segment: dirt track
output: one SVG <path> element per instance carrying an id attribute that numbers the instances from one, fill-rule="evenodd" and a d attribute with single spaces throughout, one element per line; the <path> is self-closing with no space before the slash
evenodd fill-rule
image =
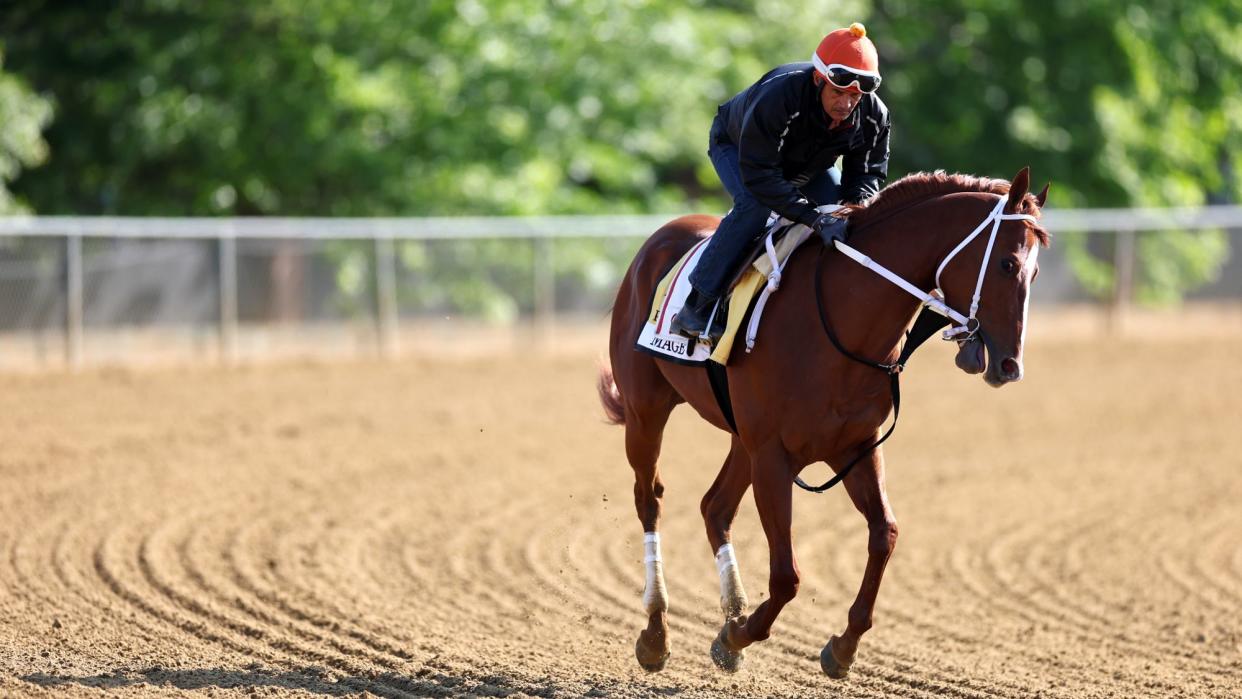
<path id="1" fill-rule="evenodd" d="M 642 546 L 619 429 L 603 425 L 594 393 L 594 353 L 549 358 L 337 364 L 296 363 L 231 370 L 117 371 L 0 378 L 0 695 L 74 694 L 255 696 L 376 694 L 386 696 L 569 696 L 1152 697 L 1242 696 L 1242 378 L 1238 333 L 1211 341 L 1033 342 L 1024 383 L 998 391 L 955 371 L 947 347 L 922 350 L 905 376 L 906 410 L 888 453 L 890 491 L 903 533 L 850 679 L 837 683 L 821 675 L 816 655 L 829 634 L 840 632 L 866 556 L 865 526 L 842 493 L 795 495 L 795 543 L 803 576 L 801 592 L 737 676 L 718 673 L 706 651 L 719 626 L 716 574 L 696 508 L 727 447 L 723 436 L 680 409 L 666 435 L 664 552 L 672 606 L 673 658 L 664 674 L 643 674 L 632 656 L 641 613 Z M 766 588 L 766 547 L 749 498 L 734 534 L 744 577 L 754 603 Z"/>

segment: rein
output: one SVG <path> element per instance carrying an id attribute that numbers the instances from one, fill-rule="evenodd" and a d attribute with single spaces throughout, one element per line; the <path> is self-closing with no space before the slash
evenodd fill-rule
<path id="1" fill-rule="evenodd" d="M 883 364 L 858 356 L 843 347 L 828 323 L 821 292 L 821 272 L 827 246 L 821 252 L 816 268 L 815 289 L 818 315 L 824 332 L 837 350 L 851 360 L 888 373 L 894 417 L 892 424 L 881 437 L 861 452 L 827 482 L 819 486 L 810 486 L 797 475 L 793 481 L 800 487 L 810 492 L 821 493 L 831 488 L 844 479 L 856 464 L 878 447 L 891 436 L 896 426 L 900 410 L 900 386 L 899 377 L 910 357 L 917 348 L 949 322 L 947 318 L 929 308 L 924 308 L 909 331 L 897 361 L 891 364 Z"/>
<path id="2" fill-rule="evenodd" d="M 912 327 L 906 333 L 906 340 L 896 361 L 890 364 L 883 364 L 857 355 L 845 348 L 830 327 L 823 304 L 822 283 L 822 267 L 828 247 L 822 248 L 817 262 L 814 283 L 818 317 L 823 330 L 834 347 L 843 355 L 853 361 L 887 373 L 890 380 L 890 390 L 893 407 L 893 422 L 881 437 L 861 452 L 827 482 L 819 486 L 810 486 L 797 475 L 793 480 L 798 486 L 811 492 L 821 493 L 831 488 L 844 479 L 856 464 L 876 449 L 892 435 L 897 423 L 900 407 L 900 374 L 913 352 L 936 332 L 953 321 L 959 324 L 945 331 L 943 339 L 965 341 L 972 340 L 979 331 L 979 323 L 976 317 L 983 281 L 1001 222 L 1005 220 L 1024 220 L 1036 222 L 1036 217 L 1024 214 L 1002 214 L 1007 198 L 1002 195 L 988 216 L 941 261 L 936 270 L 936 290 L 925 292 L 857 250 L 838 240 L 835 244 L 839 251 L 920 300 L 924 307 Z M 964 316 L 947 305 L 940 290 L 940 275 L 948 263 L 990 224 L 992 228 L 979 272 L 969 315 Z"/>

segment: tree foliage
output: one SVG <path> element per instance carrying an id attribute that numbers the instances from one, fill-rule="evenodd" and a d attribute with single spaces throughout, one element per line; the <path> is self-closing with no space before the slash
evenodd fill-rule
<path id="1" fill-rule="evenodd" d="M 8 188 L 8 183 L 14 180 L 24 168 L 40 165 L 47 158 L 47 145 L 40 134 L 51 118 L 51 107 L 47 100 L 35 95 L 21 79 L 4 71 L 3 43 L 0 43 L 0 215 L 23 212 L 27 208 L 14 198 Z"/>
<path id="2" fill-rule="evenodd" d="M 1231 0 L 1192 3 L 1158 0 L 1122 5 L 1106 0 L 1053 0 L 1035 9 L 1026 3 L 973 0 L 942 0 L 931 4 L 912 0 L 876 0 L 870 25 L 879 40 L 887 77 L 883 88 L 907 143 L 895 150 L 894 163 L 898 169 L 949 168 L 1007 177 L 1020 164 L 1031 164 L 1034 176 L 1054 180 L 1053 205 L 1099 207 L 1197 205 L 1237 201 L 1242 185 L 1234 175 L 1242 157 L 1242 93 L 1238 91 L 1242 66 L 1242 6 Z M 1174 301 L 1182 291 L 1215 278 L 1229 253 L 1223 231 L 1169 232 L 1142 235 L 1139 244 L 1138 294 L 1142 301 Z M 1092 258 L 1083 236 L 1063 236 L 1072 267 L 1088 290 L 1103 296 L 1112 291 L 1111 260 Z"/>
<path id="3" fill-rule="evenodd" d="M 674 3 L 663 0 L 548 2 L 541 0 L 428 0 L 412 3 L 283 0 L 263 3 L 201 3 L 188 0 L 130 0 L 110 4 L 70 6 L 36 0 L 0 17 L 0 36 L 9 42 L 17 69 L 58 104 L 61 116 L 46 134 L 55 156 L 51 166 L 23 177 L 21 187 L 43 212 L 162 214 L 403 215 L 681 210 L 703 192 L 720 193 L 702 155 L 715 105 L 776 62 L 808 57 L 831 4 L 822 0 L 794 9 L 774 0 Z"/>
<path id="4" fill-rule="evenodd" d="M 374 0 L 271 0 L 261 3 L 205 3 L 188 0 L 134 0 L 81 4 L 28 0 L 0 14 L 0 40 L 7 51 L 9 78 L 0 73 L 0 108 L 6 131 L 0 150 L 0 179 L 15 177 L 14 162 L 27 167 L 13 190 L 40 213 L 164 215 L 401 215 L 720 211 L 728 204 L 703 151 L 716 105 L 778 63 L 807 59 L 824 31 L 862 19 L 879 47 L 885 81 L 880 91 L 894 113 L 893 178 L 913 170 L 946 169 L 1005 177 L 1029 163 L 1037 178 L 1052 179 L 1054 206 L 1158 205 L 1237 201 L 1242 128 L 1242 9 L 1234 0 L 1149 0 L 1124 6 L 1105 0 L 1052 0 L 1037 7 L 1008 0 L 891 0 L 791 3 L 781 0 Z M 1160 235 L 1142 243 L 1144 279 L 1153 298 L 1210 276 L 1222 257 L 1219 233 L 1180 241 Z M 50 155 L 42 167 L 39 134 L 51 104 L 57 115 L 44 134 Z M 1071 252 L 1087 263 L 1085 248 L 1066 235 Z"/>

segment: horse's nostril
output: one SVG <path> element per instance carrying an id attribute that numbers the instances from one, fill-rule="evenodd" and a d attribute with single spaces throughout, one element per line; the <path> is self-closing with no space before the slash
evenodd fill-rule
<path id="1" fill-rule="evenodd" d="M 1019 364 L 1013 357 L 1002 360 L 1001 367 L 1006 376 L 1011 377 L 1018 377 L 1021 372 L 1021 368 Z"/>

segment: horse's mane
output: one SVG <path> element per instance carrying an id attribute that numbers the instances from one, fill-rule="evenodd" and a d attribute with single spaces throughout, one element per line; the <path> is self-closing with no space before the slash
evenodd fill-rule
<path id="1" fill-rule="evenodd" d="M 908 175 L 887 186 L 865 203 L 847 205 L 845 209 L 853 227 L 860 227 L 921 201 L 935 196 L 963 192 L 979 192 L 1008 195 L 1010 188 L 1010 181 L 936 170 L 930 173 L 921 172 Z M 1034 194 L 1027 192 L 1018 212 L 1040 217 L 1040 210 Z M 1041 226 L 1031 226 L 1041 245 L 1048 246 L 1050 236 Z"/>

